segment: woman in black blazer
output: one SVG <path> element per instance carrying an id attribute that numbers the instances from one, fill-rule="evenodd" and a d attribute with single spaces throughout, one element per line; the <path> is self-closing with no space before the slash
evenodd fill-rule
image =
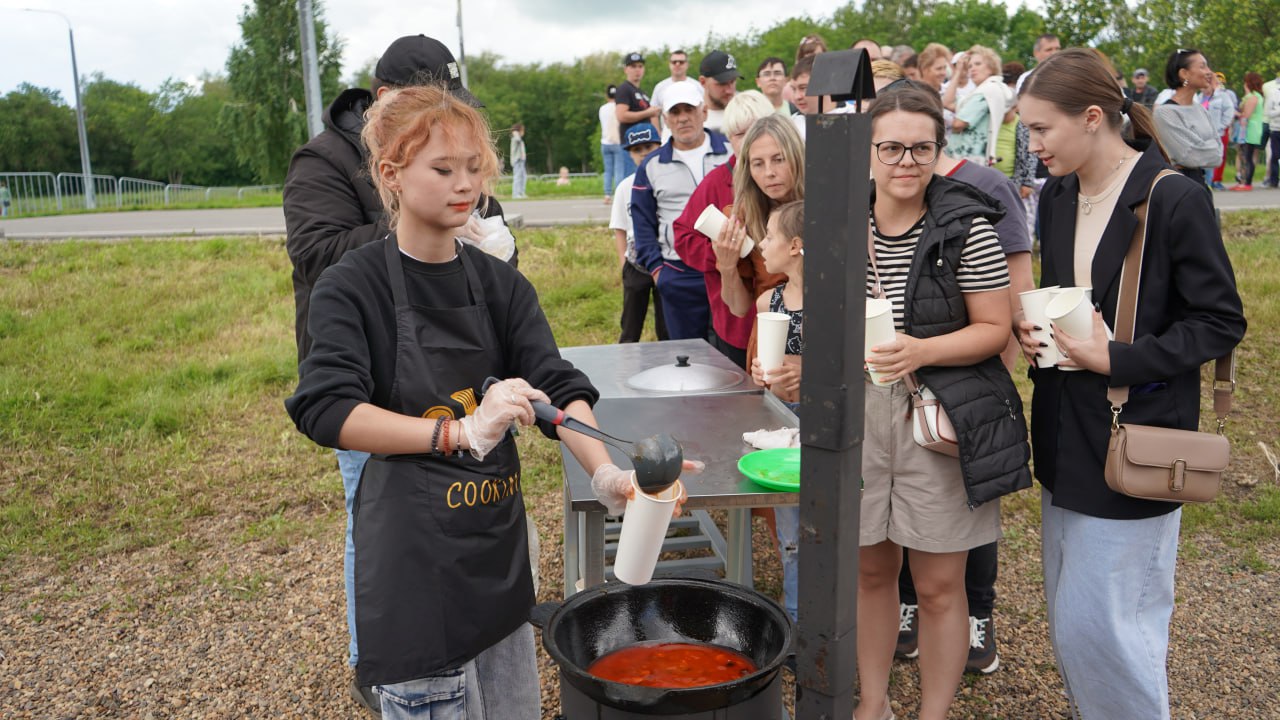
<path id="1" fill-rule="evenodd" d="M 1030 148 L 1051 171 L 1039 207 L 1042 238 L 1042 287 L 1091 287 L 1095 308 L 1092 335 L 1073 338 L 1054 326 L 1054 340 L 1067 358 L 1052 368 L 1033 369 L 1032 432 L 1035 472 L 1042 485 L 1042 554 L 1051 640 L 1069 698 L 1081 715 L 1090 718 L 1169 718 L 1166 664 L 1181 506 L 1135 499 L 1111 491 L 1104 482 L 1103 466 L 1112 418 L 1106 393 L 1109 386 L 1132 388 L 1121 422 L 1187 429 L 1198 428 L 1200 365 L 1231 352 L 1243 336 L 1246 325 L 1230 262 L 1223 246 L 1210 199 L 1201 186 L 1182 175 L 1166 175 L 1151 189 L 1158 172 L 1169 167 L 1148 110 L 1126 99 L 1095 52 L 1071 48 L 1038 65 L 1024 85 L 1019 102 L 1021 117 L 1031 132 Z M 1108 328 L 1114 326 L 1122 264 L 1138 221 L 1133 210 L 1150 196 L 1147 244 L 1142 267 L 1134 343 L 1127 345 L 1108 340 Z M 1036 326 L 1017 317 L 1023 348 L 1031 357 L 1042 349 L 1029 333 Z M 1126 116 L 1135 139 L 1124 139 Z"/>

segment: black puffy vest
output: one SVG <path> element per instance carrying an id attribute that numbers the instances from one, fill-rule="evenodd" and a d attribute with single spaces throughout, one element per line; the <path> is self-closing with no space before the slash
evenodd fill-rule
<path id="1" fill-rule="evenodd" d="M 1029 437 L 1017 388 L 997 355 L 969 367 L 922 367 L 916 373 L 920 382 L 935 393 L 957 431 L 961 468 L 970 507 L 1031 486 Z M 999 202 L 969 185 L 937 175 L 927 188 L 925 225 L 914 255 L 905 290 L 904 320 L 906 333 L 922 339 L 956 331 L 968 325 L 968 316 L 956 274 L 964 244 L 975 216 L 986 216 L 993 224 L 1004 215 Z"/>

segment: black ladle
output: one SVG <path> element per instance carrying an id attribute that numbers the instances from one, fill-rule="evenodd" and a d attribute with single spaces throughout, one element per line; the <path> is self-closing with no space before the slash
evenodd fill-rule
<path id="1" fill-rule="evenodd" d="M 678 441 L 670 434 L 662 433 L 634 442 L 619 439 L 568 415 L 564 411 L 549 404 L 534 400 L 531 404 L 537 419 L 598 439 L 623 451 L 630 458 L 636 474 L 636 482 L 642 491 L 651 494 L 662 492 L 674 484 L 680 476 L 683 465 L 683 451 Z M 488 378 L 481 390 L 486 391 L 497 379 Z"/>

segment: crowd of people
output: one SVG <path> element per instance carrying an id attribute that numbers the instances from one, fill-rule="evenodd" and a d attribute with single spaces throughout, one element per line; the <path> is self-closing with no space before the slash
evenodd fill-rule
<path id="1" fill-rule="evenodd" d="M 651 299 L 658 339 L 704 338 L 793 408 L 803 376 L 804 247 L 825 239 L 804 236 L 806 115 L 868 112 L 871 178 L 866 296 L 891 306 L 894 338 L 868 350 L 862 473 L 832 482 L 862 482 L 857 640 L 859 699 L 854 720 L 893 720 L 889 671 L 896 655 L 919 664 L 921 719 L 945 719 L 964 672 L 987 674 L 999 669 L 994 617 L 1001 497 L 1032 487 L 1031 456 L 1040 488 L 1044 590 L 1055 659 L 1073 710 L 1088 718 L 1169 718 L 1167 653 L 1181 510 L 1179 504 L 1138 499 L 1110 490 L 1102 476 L 1112 418 L 1108 387 L 1131 388 L 1119 421 L 1185 429 L 1198 426 L 1200 365 L 1232 351 L 1247 326 L 1208 190 L 1224 154 L 1218 117 L 1247 118 L 1243 142 L 1255 150 L 1270 131 L 1253 120 L 1272 90 L 1247 75 L 1247 97 L 1229 106 L 1202 52 L 1174 50 L 1164 71 L 1168 97 L 1150 91 L 1145 70 L 1135 70 L 1131 88 L 1103 54 L 1039 37 L 1032 69 L 1004 62 L 993 48 L 886 47 L 862 38 L 878 92 L 860 107 L 809 95 L 809 82 L 825 39 L 809 34 L 791 59 L 768 57 L 755 68 L 757 90 L 737 91 L 742 72 L 732 54 L 713 49 L 690 77 L 688 53 L 670 52 L 670 76 L 645 93 L 645 56 L 631 52 L 600 113 L 605 185 L 623 290 L 620 343 L 641 340 Z M 348 509 L 346 574 L 353 698 L 388 717 L 533 718 L 538 712 L 537 672 L 524 615 L 532 601 L 530 546 L 510 425 L 535 423 L 531 400 L 551 401 L 590 423 L 596 393 L 584 376 L 560 358 L 532 287 L 515 268 L 517 253 L 482 252 L 483 235 L 503 226 L 500 205 L 482 191 L 499 166 L 479 101 L 461 86 L 451 53 L 429 37 L 397 39 L 377 65 L 373 90 L 349 89 L 326 112 L 326 131 L 296 153 L 284 194 L 298 311 L 299 385 L 286 407 L 302 432 L 337 453 Z M 1075 335 L 1025 318 L 1018 295 L 1035 289 L 1031 257 L 1039 242 L 1042 287 L 1088 287 L 1094 304 L 1092 332 Z M 617 513 L 635 486 L 596 442 L 541 423 L 542 432 L 569 445 L 606 508 Z M 1132 345 L 1114 342 L 1121 268 L 1140 207 L 1146 207 L 1146 244 Z M 784 608 L 797 617 L 799 516 L 793 507 L 770 517 L 781 554 Z M 954 435 L 951 452 L 937 452 L 915 436 L 907 408 L 926 397 L 946 411 Z M 768 311 L 790 317 L 782 368 L 763 368 L 755 351 L 756 314 Z M 1029 427 L 1012 376 L 1021 354 L 1030 364 L 1033 412 Z M 1039 366 L 1041 329 L 1051 330 L 1061 361 Z M 449 487 L 490 487 L 485 502 L 455 503 Z M 728 218 L 713 237 L 698 220 L 712 207 Z"/>

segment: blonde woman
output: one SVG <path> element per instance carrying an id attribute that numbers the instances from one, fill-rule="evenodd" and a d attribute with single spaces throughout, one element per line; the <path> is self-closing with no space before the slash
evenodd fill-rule
<path id="1" fill-rule="evenodd" d="M 1003 82 L 1001 57 L 993 50 L 976 44 L 960 59 L 957 74 L 962 76 L 967 73 L 975 89 L 958 102 L 955 117 L 951 125 L 952 133 L 947 150 L 948 154 L 958 159 L 966 159 L 990 166 L 997 156 L 997 146 L 1000 128 L 1007 110 L 1012 104 L 1012 92 Z"/>

